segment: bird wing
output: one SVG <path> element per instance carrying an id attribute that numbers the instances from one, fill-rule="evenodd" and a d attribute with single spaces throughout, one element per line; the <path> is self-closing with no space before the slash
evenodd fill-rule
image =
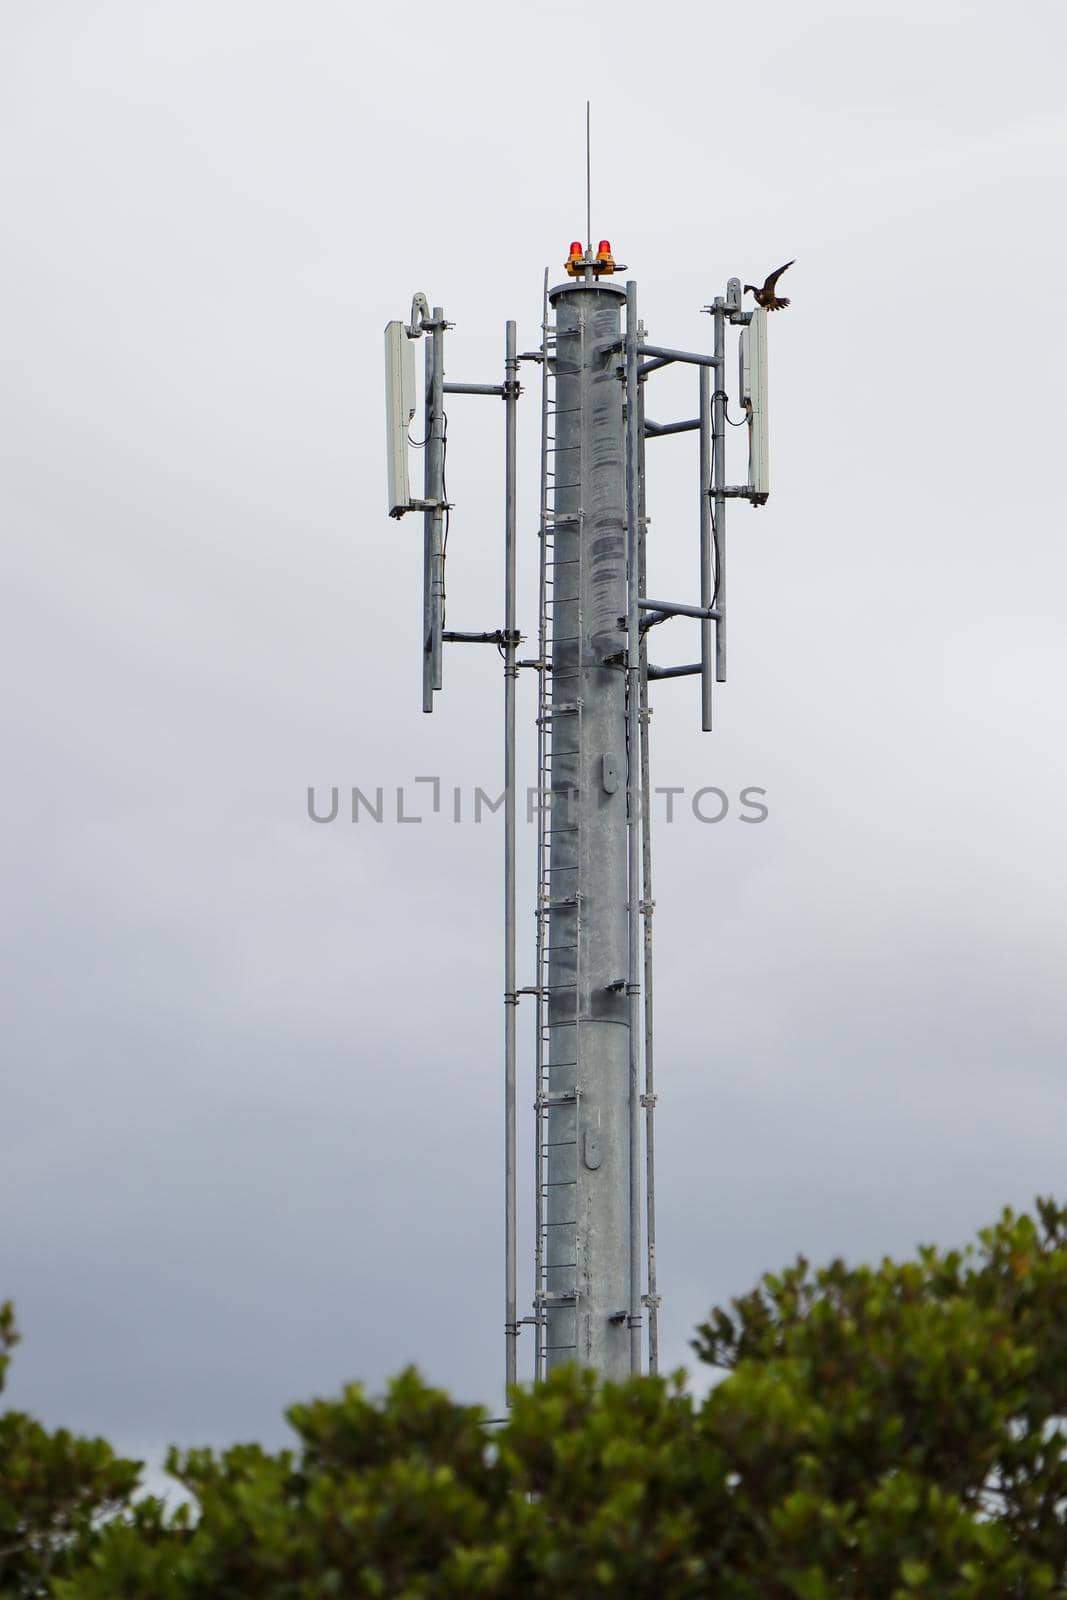
<path id="1" fill-rule="evenodd" d="M 765 294 L 773 294 L 776 285 L 779 278 L 788 268 L 794 264 L 796 257 L 792 260 L 784 264 L 768 275 L 763 285 L 762 292 Z"/>

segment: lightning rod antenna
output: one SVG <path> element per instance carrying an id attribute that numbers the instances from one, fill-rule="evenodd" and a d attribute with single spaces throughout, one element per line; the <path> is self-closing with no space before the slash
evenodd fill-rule
<path id="1" fill-rule="evenodd" d="M 591 102 L 587 99 L 586 132 L 586 163 L 587 215 L 587 249 L 591 258 L 592 249 L 591 228 Z"/>

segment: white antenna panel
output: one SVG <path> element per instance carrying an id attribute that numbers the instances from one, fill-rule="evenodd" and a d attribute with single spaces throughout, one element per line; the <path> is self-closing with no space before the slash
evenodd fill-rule
<path id="1" fill-rule="evenodd" d="M 398 518 L 412 508 L 409 479 L 409 430 L 416 411 L 414 350 L 403 321 L 391 321 L 385 327 L 385 376 L 389 515 Z"/>
<path id="2" fill-rule="evenodd" d="M 742 328 L 740 343 L 740 376 L 741 402 L 749 413 L 749 463 L 748 490 L 754 504 L 764 504 L 769 495 L 769 472 L 767 398 L 767 357 L 766 310 L 760 306 L 753 310 L 750 322 Z"/>

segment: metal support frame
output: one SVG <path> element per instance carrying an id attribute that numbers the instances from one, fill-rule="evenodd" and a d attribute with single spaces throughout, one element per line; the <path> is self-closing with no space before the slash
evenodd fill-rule
<path id="1" fill-rule="evenodd" d="M 657 680 L 697 675 L 702 672 L 702 666 L 700 662 L 667 667 L 652 665 L 648 666 L 647 675 L 650 680 Z"/>
<path id="2" fill-rule="evenodd" d="M 700 419 L 696 418 L 678 421 L 673 423 L 661 424 L 646 418 L 642 426 L 643 436 L 648 437 L 655 437 L 697 430 L 700 426 Z"/>
<path id="3" fill-rule="evenodd" d="M 459 394 L 489 396 L 507 398 L 507 384 L 501 385 L 492 385 L 444 382 L 443 389 L 444 394 Z"/>
<path id="4" fill-rule="evenodd" d="M 504 1003 L 505 1243 L 505 1380 L 508 1397 L 517 1381 L 517 1285 L 516 1108 L 516 1012 L 519 1002 L 516 973 L 516 682 L 518 675 L 516 661 L 516 494 L 518 367 L 515 321 L 507 321 L 505 341 L 505 466 L 504 719 L 504 922 Z"/>
<path id="5" fill-rule="evenodd" d="M 516 1073 L 516 1012 L 519 1002 L 516 974 L 516 684 L 519 668 L 515 652 L 521 640 L 516 617 L 516 503 L 518 367 L 516 322 L 506 323 L 504 381 L 500 385 L 445 383 L 443 338 L 447 325 L 442 307 L 434 307 L 431 318 L 424 295 L 414 297 L 411 329 L 428 335 L 425 353 L 424 574 L 423 621 L 423 711 L 432 713 L 434 693 L 443 686 L 443 643 L 492 644 L 501 649 L 504 665 L 504 915 L 505 1371 L 509 1395 L 517 1380 L 517 1341 L 521 1325 L 517 1315 Z M 504 628 L 478 631 L 444 630 L 444 563 L 446 423 L 443 402 L 445 394 L 469 394 L 505 399 Z"/>
<path id="6" fill-rule="evenodd" d="M 463 643 L 492 644 L 502 649 L 509 645 L 513 647 L 521 641 L 521 635 L 505 629 L 476 632 L 449 630 L 442 631 L 442 638 L 444 643 Z"/>
<path id="7" fill-rule="evenodd" d="M 627 624 L 627 737 L 629 970 L 627 991 L 629 996 L 630 1256 L 630 1371 L 641 1371 L 642 1352 L 640 1128 L 641 1010 L 640 919 L 641 832 L 642 812 L 639 766 L 641 687 L 640 577 L 640 462 L 641 440 L 638 364 L 639 341 L 636 281 L 630 280 L 626 286 L 626 328 L 625 351 L 626 414 Z"/>
<path id="8" fill-rule="evenodd" d="M 726 681 L 726 521 L 725 498 L 725 425 L 726 395 L 721 385 L 721 375 L 724 363 L 726 301 L 721 295 L 713 300 L 714 338 L 714 359 L 720 378 L 712 398 L 712 458 L 714 497 L 713 540 L 715 564 L 715 581 L 713 603 L 719 608 L 716 623 L 716 680 L 721 683 Z"/>
<path id="9" fill-rule="evenodd" d="M 701 623 L 701 684 L 702 732 L 712 732 L 713 719 L 712 612 L 715 594 L 712 541 L 712 516 L 710 499 L 712 455 L 711 438 L 710 389 L 708 369 L 702 368 L 699 375 L 699 425 L 700 431 L 699 476 L 700 582 L 701 606 L 707 608 L 709 614 Z"/>
<path id="10" fill-rule="evenodd" d="M 651 846 L 650 713 L 648 691 L 647 628 L 666 616 L 643 618 L 640 658 L 640 768 L 642 860 L 642 893 L 640 905 L 643 934 L 644 1093 L 640 1099 L 645 1115 L 645 1162 L 646 1306 L 648 1314 L 648 1371 L 655 1375 L 659 1369 L 659 1303 L 656 1246 L 655 1162 L 655 1103 L 653 989 L 653 901 Z M 645 453 L 646 423 L 643 379 L 639 385 L 640 460 L 639 465 L 639 608 L 643 604 L 647 586 L 647 523 Z"/>
<path id="11" fill-rule="evenodd" d="M 446 327 L 443 308 L 435 305 L 430 322 L 422 322 L 428 336 L 425 354 L 425 431 L 426 447 L 424 475 L 426 509 L 424 513 L 424 551 L 423 712 L 433 711 L 433 695 L 443 684 L 444 563 L 444 480 L 445 424 L 443 405 L 444 383 L 444 334 Z"/>
<path id="12" fill-rule="evenodd" d="M 722 356 L 721 351 L 711 355 L 705 353 L 691 352 L 646 344 L 640 344 L 635 355 L 646 359 L 646 371 L 650 360 L 654 360 L 660 365 L 679 363 L 711 367 L 718 367 L 722 365 Z"/>
<path id="13" fill-rule="evenodd" d="M 547 919 L 542 910 L 541 895 L 548 869 L 549 836 L 545 813 L 539 804 L 537 818 L 536 904 L 535 915 L 535 1010 L 534 1241 L 534 1381 L 544 1378 L 546 1362 L 546 1312 L 538 1297 L 543 1286 L 546 1197 L 542 1179 L 542 1113 L 547 1071 L 548 994 L 545 981 L 547 958 Z M 538 668 L 537 769 L 539 789 L 544 787 L 550 725 L 543 716 L 548 703 L 548 661 L 550 648 L 548 547 L 552 529 L 552 496 L 549 460 L 552 447 L 549 434 L 554 376 L 554 335 L 551 328 L 548 292 L 549 273 L 544 273 L 542 310 L 539 506 Z"/>
<path id="14" fill-rule="evenodd" d="M 665 619 L 674 616 L 683 616 L 704 619 L 714 619 L 718 614 L 716 608 L 709 602 L 698 606 L 684 603 L 646 599 L 639 599 L 638 604 L 640 610 L 661 614 Z"/>

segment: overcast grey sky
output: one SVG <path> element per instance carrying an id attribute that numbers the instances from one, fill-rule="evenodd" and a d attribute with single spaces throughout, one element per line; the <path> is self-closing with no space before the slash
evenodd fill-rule
<path id="1" fill-rule="evenodd" d="M 751 279 L 792 255 L 791 309 L 771 326 L 772 502 L 731 512 L 731 671 L 712 738 L 701 737 L 694 682 L 654 687 L 657 782 L 767 788 L 767 823 L 659 826 L 656 848 L 661 1283 L 666 1362 L 683 1362 L 698 1317 L 795 1253 L 862 1257 L 966 1238 L 1004 1205 L 1067 1189 L 1064 806 L 1064 9 L 1051 3 L 608 7 L 314 3 L 8 0 L 0 15 L 0 285 L 5 321 L 0 438 L 4 540 L 4 1053 L 0 1159 L 0 1295 L 15 1295 L 24 1336 L 9 1400 L 154 1457 L 165 1443 L 280 1437 L 282 1405 L 360 1376 L 375 1386 L 408 1359 L 462 1395 L 498 1402 L 502 1367 L 500 826 L 311 824 L 306 787 L 398 785 L 421 773 L 494 790 L 500 770 L 500 676 L 495 655 L 454 652 L 435 718 L 419 708 L 420 529 L 385 518 L 380 329 L 422 289 L 451 317 L 450 377 L 499 382 L 505 317 L 536 344 L 542 273 L 582 231 L 584 100 L 594 100 L 594 227 L 630 266 L 653 339 L 694 348 L 711 338 L 700 309 L 734 272 Z M 449 415 L 450 622 L 500 625 L 501 416 L 487 401 L 455 401 Z M 687 436 L 650 445 L 653 588 L 696 589 L 695 445 Z M 522 624 L 534 627 L 536 399 L 523 400 Z M 692 413 L 686 379 L 666 373 L 648 406 L 654 417 Z M 532 932 L 529 829 L 521 933 Z M 533 756 L 531 686 L 524 684 L 525 761 Z"/>

